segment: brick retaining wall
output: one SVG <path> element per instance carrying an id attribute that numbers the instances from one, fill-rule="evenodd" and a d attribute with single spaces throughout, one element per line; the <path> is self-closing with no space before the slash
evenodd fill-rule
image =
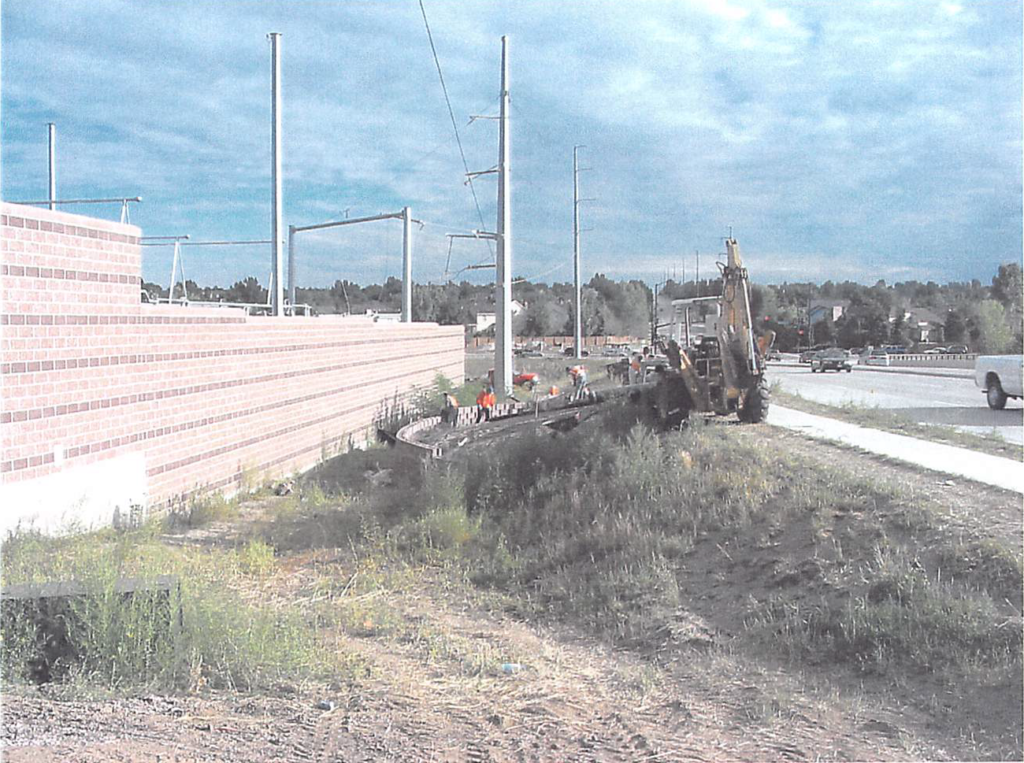
<path id="1" fill-rule="evenodd" d="M 382 401 L 432 383 L 438 372 L 460 384 L 464 374 L 464 340 L 462 326 L 375 323 L 362 317 L 249 317 L 242 310 L 142 304 L 140 300 L 141 253 L 139 228 L 48 210 L 1 204 L 0 221 L 0 528 L 31 517 L 45 524 L 74 518 L 89 523 L 106 521 L 133 502 L 162 507 L 180 496 L 211 488 L 233 490 L 246 474 L 273 476 L 311 467 L 328 451 L 362 439 Z"/>

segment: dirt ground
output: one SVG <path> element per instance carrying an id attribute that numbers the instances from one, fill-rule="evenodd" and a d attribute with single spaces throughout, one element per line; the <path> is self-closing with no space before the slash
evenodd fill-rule
<path id="1" fill-rule="evenodd" d="M 358 669 L 325 686 L 280 685 L 272 694 L 203 692 L 198 695 L 65 698 L 53 689 L 3 689 L 2 758 L 13 763 L 85 761 L 427 761 L 673 761 L 958 760 L 1000 757 L 1020 746 L 1020 691 L 997 692 L 998 708 L 982 696 L 944 699 L 942 686 L 925 698 L 928 680 L 890 686 L 826 666 L 792 666 L 731 646 L 741 625 L 739 603 L 784 576 L 788 562 L 805 552 L 752 541 L 748 545 L 708 544 L 689 561 L 681 611 L 663 660 L 611 647 L 561 624 L 534 622 L 506 611 L 496 598 L 467 584 L 454 586 L 442 570 L 426 570 L 411 583 L 382 594 L 402 624 L 397 637 L 338 633 L 337 649 L 355 656 Z M 768 438 L 808 465 L 838 461 L 874 477 L 896 481 L 943 506 L 949 524 L 1021 548 L 1020 497 L 976 485 L 964 484 L 759 425 L 745 436 Z M 312 573 L 350 575 L 343 555 L 328 550 L 298 552 L 282 559 L 273 583 L 279 596 L 300 588 Z M 967 700 L 989 721 L 983 726 L 951 722 L 949 716 Z M 482 446 L 502 438 L 513 424 L 496 424 L 474 435 Z M 231 526 L 212 529 L 228 540 Z"/>

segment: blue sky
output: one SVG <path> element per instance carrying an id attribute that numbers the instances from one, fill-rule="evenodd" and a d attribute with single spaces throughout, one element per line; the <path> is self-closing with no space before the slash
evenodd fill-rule
<path id="1" fill-rule="evenodd" d="M 1022 258 L 1022 4 L 1013 0 L 793 2 L 714 0 L 616 2 L 424 0 L 472 171 L 497 163 L 497 123 L 468 117 L 498 113 L 500 35 L 510 36 L 514 273 L 547 281 L 572 279 L 572 146 L 584 143 L 583 218 L 583 272 L 654 281 L 673 271 L 691 276 L 697 249 L 705 272 L 731 226 L 756 281 L 990 280 L 998 264 Z M 5 0 L 2 6 L 2 193 L 5 200 L 45 198 L 47 191 L 46 121 L 57 122 L 58 186 L 62 198 L 142 195 L 131 217 L 148 235 L 191 234 L 194 240 L 270 238 L 270 31 L 282 32 L 285 223 L 300 225 L 410 207 L 427 224 L 415 236 L 416 281 L 441 280 L 448 250 L 444 233 L 479 227 L 416 1 Z M 302 235 L 299 285 L 326 285 L 341 277 L 365 283 L 400 274 L 401 224 L 386 222 Z M 271 257 L 269 246 L 185 251 L 188 276 L 202 283 L 226 285 L 251 273 L 265 282 Z M 484 243 L 462 241 L 452 251 L 452 270 L 489 258 Z M 166 282 L 171 252 L 146 249 L 144 275 Z M 476 185 L 488 229 L 494 226 L 496 182 L 482 177 Z M 471 271 L 459 277 L 483 283 L 492 271 Z M 73 210 L 116 217 L 117 208 Z"/>

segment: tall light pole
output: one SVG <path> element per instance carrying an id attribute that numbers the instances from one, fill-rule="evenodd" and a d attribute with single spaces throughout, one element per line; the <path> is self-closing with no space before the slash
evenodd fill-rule
<path id="1" fill-rule="evenodd" d="M 55 123 L 50 122 L 48 125 L 48 145 L 49 167 L 49 209 L 52 211 L 56 209 L 56 201 L 57 197 L 56 184 L 56 168 L 55 145 Z"/>
<path id="2" fill-rule="evenodd" d="M 288 299 L 295 315 L 294 308 L 296 301 L 295 264 L 295 225 L 290 225 L 288 229 L 288 259 L 287 263 L 288 275 Z"/>
<path id="3" fill-rule="evenodd" d="M 403 255 L 402 308 L 401 322 L 412 323 L 412 221 L 410 207 L 405 206 L 402 211 L 403 233 Z"/>
<path id="4" fill-rule="evenodd" d="M 282 172 L 281 161 L 281 104 L 280 33 L 269 33 L 272 46 L 272 173 L 273 195 L 272 252 L 272 267 L 271 304 L 273 316 L 284 316 L 283 249 Z"/>
<path id="5" fill-rule="evenodd" d="M 504 398 L 512 391 L 512 322 L 511 303 L 512 299 L 511 272 L 512 241 L 510 195 L 509 71 L 508 52 L 508 36 L 502 36 L 499 154 L 498 171 L 497 267 L 495 293 L 496 309 L 495 344 L 495 392 Z"/>
<path id="6" fill-rule="evenodd" d="M 578 160 L 578 149 L 582 146 L 573 146 L 573 189 L 574 193 L 573 208 L 574 254 L 574 303 L 575 307 L 574 336 L 575 357 L 577 360 L 582 359 L 582 344 L 583 340 L 582 327 L 581 269 L 580 257 L 579 194 L 578 177 L 579 173 Z"/>

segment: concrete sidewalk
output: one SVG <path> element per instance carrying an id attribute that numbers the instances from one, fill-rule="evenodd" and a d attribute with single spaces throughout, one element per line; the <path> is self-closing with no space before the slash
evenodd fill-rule
<path id="1" fill-rule="evenodd" d="M 884 432 L 843 422 L 833 419 L 774 405 L 769 408 L 768 423 L 815 438 L 838 442 L 935 471 L 964 478 L 1024 494 L 1024 463 L 1004 458 L 906 436 Z"/>

